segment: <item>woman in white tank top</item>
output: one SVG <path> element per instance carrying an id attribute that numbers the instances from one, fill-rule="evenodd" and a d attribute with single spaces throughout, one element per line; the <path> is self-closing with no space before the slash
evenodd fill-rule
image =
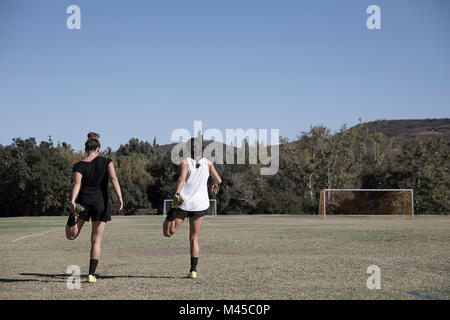
<path id="1" fill-rule="evenodd" d="M 184 184 L 180 190 L 178 191 L 184 201 L 179 207 L 181 209 L 185 211 L 191 211 L 195 212 L 208 210 L 209 206 L 209 199 L 207 183 L 210 175 L 209 168 L 209 160 L 202 158 L 200 160 L 196 161 L 191 158 L 186 158 L 183 163 L 188 168 L 186 178 Z"/>
<path id="2" fill-rule="evenodd" d="M 174 204 L 173 208 L 168 214 L 163 226 L 163 232 L 166 237 L 170 237 L 175 233 L 186 217 L 189 217 L 190 235 L 190 244 L 191 268 L 188 277 L 195 279 L 197 276 L 196 269 L 199 256 L 199 236 L 203 220 L 205 213 L 209 207 L 208 182 L 210 175 L 214 178 L 211 189 L 212 193 L 216 195 L 219 190 L 218 186 L 222 181 L 211 161 L 202 157 L 202 149 L 199 140 L 195 139 L 191 139 L 191 157 L 184 160 L 181 165 L 181 171 L 174 197 Z M 194 151 L 197 146 L 197 152 Z M 169 214 L 172 211 L 173 215 Z"/>

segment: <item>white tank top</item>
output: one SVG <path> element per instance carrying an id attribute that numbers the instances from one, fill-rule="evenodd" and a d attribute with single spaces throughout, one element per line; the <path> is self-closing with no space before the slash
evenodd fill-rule
<path id="1" fill-rule="evenodd" d="M 188 164 L 188 171 L 185 183 L 180 192 L 180 193 L 184 200 L 184 203 L 179 207 L 183 210 L 190 211 L 202 211 L 208 209 L 210 205 L 209 201 L 208 188 L 207 184 L 209 176 L 208 160 L 205 158 L 199 159 L 200 167 L 196 169 L 196 161 L 191 158 L 187 158 Z"/>

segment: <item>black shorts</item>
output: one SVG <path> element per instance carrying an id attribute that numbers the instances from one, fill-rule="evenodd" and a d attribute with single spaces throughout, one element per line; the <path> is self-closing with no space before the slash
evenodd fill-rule
<path id="1" fill-rule="evenodd" d="M 192 217 L 203 217 L 208 211 L 208 209 L 201 211 L 188 211 L 178 208 L 177 213 L 183 214 L 184 215 L 189 218 Z"/>
<path id="2" fill-rule="evenodd" d="M 83 212 L 79 213 L 79 218 L 84 220 L 89 222 L 91 218 L 92 222 L 99 221 L 105 221 L 103 222 L 111 221 L 111 212 L 110 208 L 105 208 L 105 204 L 103 203 L 97 203 L 99 204 L 91 205 L 83 205 L 85 209 Z"/>

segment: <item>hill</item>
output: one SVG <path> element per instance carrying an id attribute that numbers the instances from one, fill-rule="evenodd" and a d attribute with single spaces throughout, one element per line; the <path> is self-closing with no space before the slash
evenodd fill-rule
<path id="1" fill-rule="evenodd" d="M 356 128 L 362 126 L 366 126 L 369 130 L 369 132 L 378 132 L 382 133 L 386 136 L 393 139 L 393 144 L 398 145 L 409 139 L 426 136 L 435 136 L 444 138 L 450 144 L 450 118 L 443 118 L 441 119 L 431 119 L 409 120 L 381 120 L 359 124 L 352 128 Z"/>
<path id="2" fill-rule="evenodd" d="M 350 128 L 349 130 L 363 126 L 367 127 L 370 133 L 382 133 L 389 138 L 393 139 L 393 143 L 394 147 L 399 145 L 408 140 L 414 138 L 428 136 L 442 137 L 450 146 L 450 118 L 443 118 L 439 119 L 421 119 L 399 120 L 380 120 L 362 123 Z M 164 154 L 171 151 L 176 144 L 175 143 L 158 146 L 158 152 Z M 211 143 L 222 145 L 224 154 L 226 154 L 226 145 L 218 142 L 205 140 L 205 145 L 209 145 Z M 294 141 L 287 144 L 298 144 Z"/>

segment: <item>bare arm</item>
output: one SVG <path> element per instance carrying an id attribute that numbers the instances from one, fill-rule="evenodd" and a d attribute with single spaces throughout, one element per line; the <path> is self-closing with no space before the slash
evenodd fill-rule
<path id="1" fill-rule="evenodd" d="M 123 202 L 121 190 L 119 183 L 114 166 L 113 162 L 110 162 L 108 166 L 108 173 L 112 184 L 119 201 L 117 210 L 120 211 L 123 209 Z"/>
<path id="2" fill-rule="evenodd" d="M 72 213 L 75 213 L 76 203 L 75 203 L 79 193 L 81 187 L 82 175 L 80 172 L 75 172 L 74 181 L 72 190 L 71 195 L 71 207 Z"/>
<path id="3" fill-rule="evenodd" d="M 222 180 L 216 170 L 212 162 L 210 161 L 208 161 L 209 171 L 211 176 L 213 177 L 214 181 L 212 185 L 211 190 L 214 195 L 217 195 L 219 190 L 219 189 L 218 185 L 222 183 Z"/>
<path id="4" fill-rule="evenodd" d="M 179 193 L 183 187 L 185 183 L 188 171 L 188 163 L 184 161 L 183 161 L 180 166 L 181 167 L 181 171 L 177 184 L 176 193 Z M 177 194 L 176 195 L 175 193 L 174 198 L 175 203 L 181 203 L 181 199 L 179 198 Z"/>

